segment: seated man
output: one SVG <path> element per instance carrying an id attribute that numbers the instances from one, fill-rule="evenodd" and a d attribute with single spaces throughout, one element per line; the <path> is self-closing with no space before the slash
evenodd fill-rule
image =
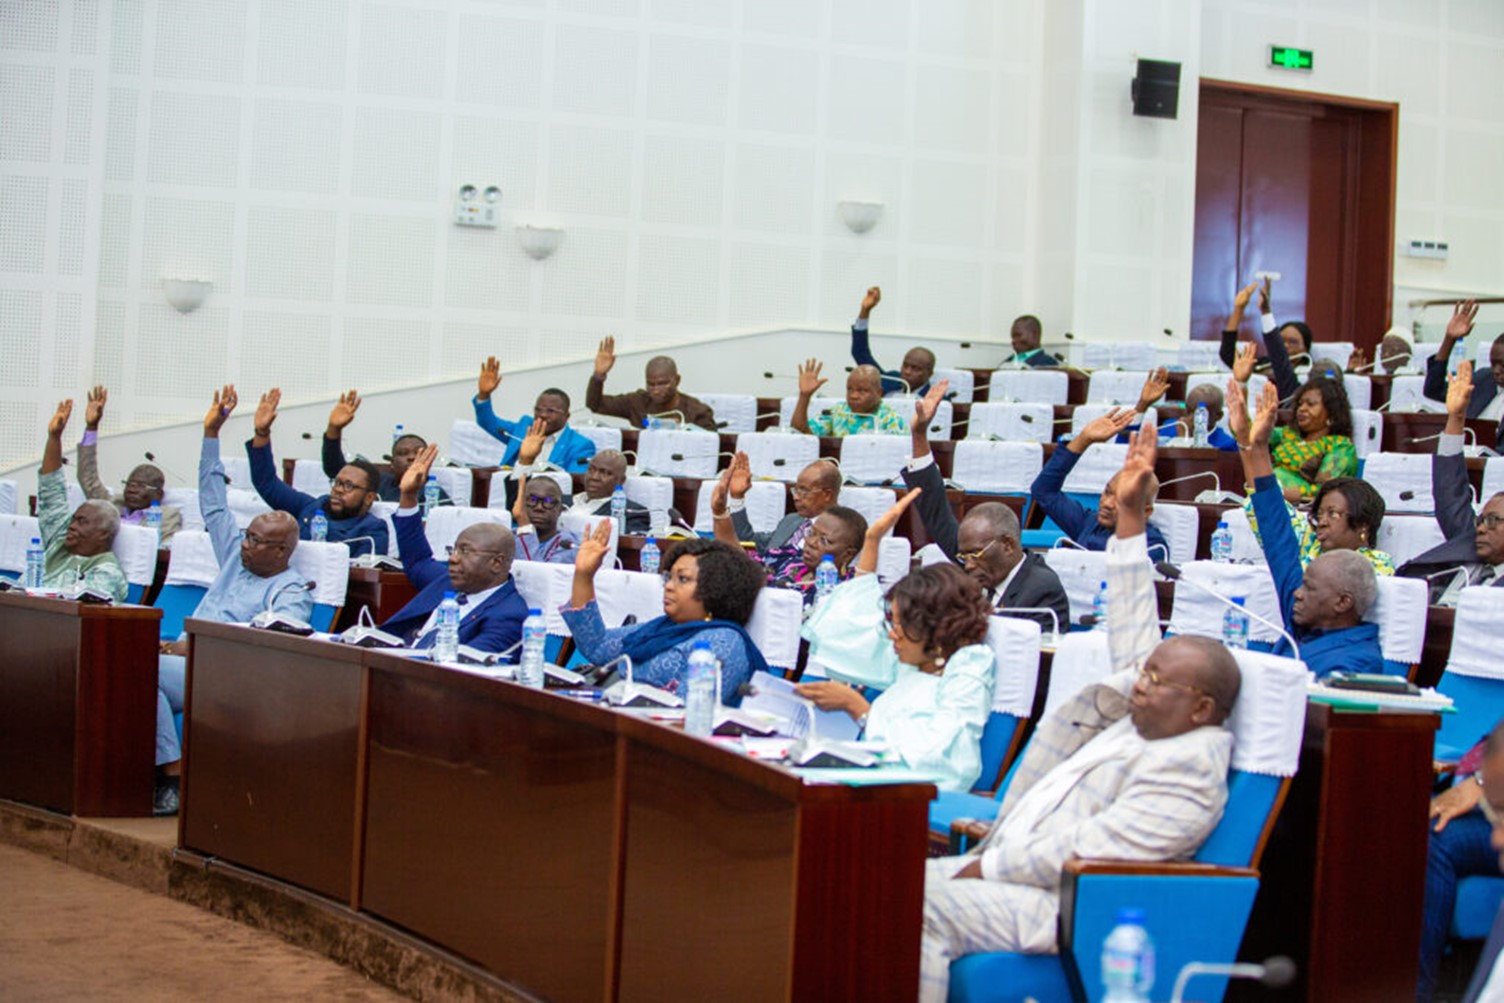
<path id="1" fill-rule="evenodd" d="M 1236 702 L 1241 680 L 1235 659 L 1217 640 L 1187 635 L 1160 641 L 1152 564 L 1147 556 L 1144 532 L 1153 491 L 1154 434 L 1152 428 L 1137 436 L 1118 479 L 1120 490 L 1116 535 L 1108 546 L 1108 643 L 1115 674 L 1078 694 L 1039 725 L 1007 790 L 995 823 L 969 854 L 928 861 L 926 871 L 920 1000 L 939 1003 L 947 998 L 950 962 L 964 954 L 989 951 L 1056 952 L 1058 894 L 1064 865 L 1074 857 L 1166 862 L 1190 857 L 1218 824 L 1225 806 L 1232 737 L 1223 725 Z"/>
<path id="2" fill-rule="evenodd" d="M 1103 551 L 1114 531 L 1117 515 L 1116 475 L 1103 487 L 1096 510 L 1085 507 L 1064 493 L 1064 483 L 1081 456 L 1093 444 L 1112 441 L 1138 417 L 1136 410 L 1116 408 L 1085 425 L 1079 434 L 1062 447 L 1058 446 L 1030 487 L 1033 498 L 1064 533 L 1082 549 Z M 1157 560 L 1169 559 L 1168 545 L 1157 527 L 1149 524 L 1147 531 L 1151 555 Z M 1154 477 L 1149 500 L 1150 513 L 1158 488 L 1158 480 Z"/>
<path id="3" fill-rule="evenodd" d="M 1222 424 L 1225 414 L 1225 398 L 1222 390 L 1214 384 L 1204 383 L 1196 386 L 1187 392 L 1183 417 L 1160 423 L 1159 431 L 1162 438 L 1191 438 L 1194 434 L 1194 416 L 1198 406 L 1204 404 L 1207 410 L 1208 436 L 1208 446 L 1225 451 L 1236 451 L 1238 447 L 1236 441 Z"/>
<path id="4" fill-rule="evenodd" d="M 1431 604 L 1454 606 L 1463 587 L 1486 584 L 1504 588 L 1504 492 L 1493 494 L 1475 517 L 1472 505 L 1472 494 L 1463 452 L 1465 417 L 1474 388 L 1471 362 L 1460 362 L 1456 375 L 1451 378 L 1446 394 L 1447 422 L 1437 445 L 1432 470 L 1435 517 L 1446 541 L 1413 558 L 1397 571 L 1403 576 L 1428 578 Z"/>
<path id="5" fill-rule="evenodd" d="M 615 488 L 625 485 L 627 465 L 626 457 L 618 450 L 606 449 L 591 457 L 583 478 L 584 490 L 572 496 L 570 509 L 588 515 L 610 515 Z M 626 503 L 626 533 L 630 535 L 642 535 L 650 532 L 651 513 L 647 507 L 629 498 Z M 518 472 L 525 475 L 533 471 L 518 468 Z"/>
<path id="6" fill-rule="evenodd" d="M 1473 393 L 1467 407 L 1466 418 L 1480 419 L 1497 423 L 1495 449 L 1504 453 L 1504 333 L 1493 340 L 1490 351 L 1490 367 L 1486 373 L 1473 372 Z M 1436 354 L 1427 363 L 1423 392 L 1425 397 L 1438 401 L 1445 400 L 1448 392 L 1446 373 L 1454 346 L 1471 332 L 1478 308 L 1474 301 L 1469 300 L 1457 305 Z"/>
<path id="7" fill-rule="evenodd" d="M 865 365 L 856 367 L 847 377 L 845 401 L 831 408 L 827 416 L 808 417 L 808 411 L 811 398 L 827 381 L 820 378 L 821 362 L 811 359 L 799 367 L 799 395 L 791 417 L 791 426 L 800 432 L 821 436 L 842 437 L 863 433 L 901 434 L 908 429 L 905 419 L 882 398 L 882 374 L 875 366 Z"/>
<path id="8" fill-rule="evenodd" d="M 322 470 L 331 480 L 337 478 L 347 462 L 342 446 L 342 431 L 351 423 L 362 401 L 356 390 L 352 389 L 340 396 L 331 410 L 322 442 Z M 392 443 L 390 459 L 390 472 L 380 472 L 377 494 L 380 501 L 398 501 L 400 480 L 411 462 L 427 444 L 423 438 L 415 434 L 403 434 Z M 453 505 L 452 500 L 440 486 L 440 504 Z"/>
<path id="9" fill-rule="evenodd" d="M 922 395 L 928 392 L 936 362 L 934 352 L 919 346 L 908 349 L 898 371 L 885 370 L 878 364 L 870 349 L 868 333 L 868 322 L 871 311 L 881 300 L 881 288 L 874 286 L 868 290 L 861 303 L 858 316 L 851 328 L 851 354 L 856 364 L 876 368 L 881 372 L 883 396 L 900 395 Z"/>
<path id="10" fill-rule="evenodd" d="M 645 388 L 622 395 L 603 395 L 605 378 L 615 363 L 614 337 L 607 337 L 600 343 L 592 376 L 587 387 L 586 407 L 596 414 L 624 418 L 634 428 L 643 428 L 649 417 L 662 417 L 686 426 L 693 425 L 713 431 L 717 428 L 713 409 L 700 400 L 679 391 L 680 378 L 675 361 L 668 356 L 657 356 L 649 360 L 645 367 Z"/>
<path id="11" fill-rule="evenodd" d="M 815 571 L 828 553 L 832 558 L 840 582 L 851 577 L 868 528 L 865 518 L 854 510 L 833 504 L 840 485 L 832 464 L 817 460 L 800 474 L 806 485 L 794 484 L 796 513 L 784 517 L 772 533 L 756 534 L 742 507 L 732 514 L 730 499 L 742 500 L 750 489 L 752 479 L 748 457 L 739 451 L 717 482 L 710 499 L 715 539 L 740 547 L 744 540 L 754 542 L 753 555 L 769 573 L 769 586 L 801 590 L 807 606 L 814 598 Z"/>
<path id="12" fill-rule="evenodd" d="M 246 445 L 254 487 L 265 503 L 294 517 L 299 525 L 300 539 L 311 539 L 311 520 L 322 511 L 327 522 L 327 541 L 349 543 L 352 558 L 367 553 L 386 554 L 389 540 L 386 523 L 370 512 L 380 480 L 378 471 L 370 462 L 359 458 L 341 468 L 331 487 L 330 494 L 315 498 L 291 487 L 278 478 L 270 444 L 270 431 L 278 413 L 281 390 L 274 388 L 262 396 L 254 416 L 254 436 Z"/>
<path id="13" fill-rule="evenodd" d="M 536 397 L 532 417 L 522 416 L 511 422 L 498 419 L 489 400 L 501 381 L 498 360 L 492 355 L 482 366 L 478 379 L 477 392 L 472 402 L 476 424 L 507 445 L 499 466 L 515 466 L 522 440 L 535 421 L 544 421 L 546 433 L 541 454 L 550 464 L 569 473 L 581 472 L 597 448 L 592 441 L 569 426 L 571 400 L 565 392 L 556 388 L 546 389 Z"/>
<path id="14" fill-rule="evenodd" d="M 958 522 L 947 497 L 944 483 L 925 434 L 911 432 L 913 458 L 903 473 L 905 484 L 922 489 L 916 505 L 928 536 L 946 555 L 982 586 L 996 612 L 1006 613 L 1010 607 L 1047 608 L 1056 612 L 1054 621 L 1044 613 L 1022 614 L 1048 629 L 1067 630 L 1071 622 L 1069 600 L 1057 575 L 1039 555 L 1022 550 L 1018 517 L 1007 504 L 991 501 L 974 507 Z M 923 398 L 916 402 L 913 429 L 926 429 L 946 391 L 948 382 L 942 380 Z"/>
<path id="15" fill-rule="evenodd" d="M 1300 646 L 1298 654 L 1283 637 L 1274 649 L 1276 654 L 1300 658 L 1319 679 L 1337 670 L 1382 674 L 1385 668 L 1379 645 L 1377 624 L 1363 622 L 1363 617 L 1377 597 L 1377 581 L 1371 561 L 1354 550 L 1326 550 L 1302 570 L 1300 544 L 1291 525 L 1281 489 L 1273 471 L 1268 444 L 1277 419 L 1278 397 L 1273 383 L 1266 383 L 1256 416 L 1250 421 L 1243 391 L 1235 381 L 1229 383 L 1228 396 L 1231 429 L 1237 437 L 1250 443 L 1241 453 L 1246 479 L 1255 486 L 1251 498 L 1260 528 L 1261 543 L 1279 599 L 1284 626 Z"/>
<path id="16" fill-rule="evenodd" d="M 523 442 L 518 458 L 521 475 L 512 513 L 517 528 L 516 543 L 517 556 L 519 560 L 553 563 L 574 564 L 580 540 L 574 533 L 557 525 L 563 508 L 563 491 L 552 477 L 545 475 L 529 476 L 525 471 L 531 470 L 544 440 L 544 423 L 540 420 L 535 422 Z"/>
<path id="17" fill-rule="evenodd" d="M 381 625 L 383 629 L 403 638 L 416 648 L 431 648 L 436 640 L 436 612 L 447 590 L 455 592 L 460 605 L 459 643 L 481 651 L 495 653 L 511 647 L 520 639 L 522 626 L 529 612 L 510 575 L 516 544 L 512 533 L 500 523 L 477 523 L 462 530 L 450 550 L 447 564 L 434 559 L 425 535 L 419 507 L 422 487 L 438 452 L 437 445 L 426 446 L 404 475 L 398 509 L 393 518 L 403 569 L 419 594 Z"/>
<path id="18" fill-rule="evenodd" d="M 278 511 L 257 515 L 242 533 L 228 507 L 224 468 L 220 456 L 219 431 L 239 401 L 233 385 L 227 385 L 215 395 L 205 418 L 199 470 L 199 504 L 220 570 L 193 613 L 194 618 L 223 623 L 244 623 L 268 609 L 308 622 L 314 604 L 305 579 L 288 565 L 298 541 L 297 524 L 289 513 Z M 186 634 L 176 641 L 162 642 L 159 657 L 155 760 L 158 772 L 153 814 L 161 816 L 177 814 L 182 751 L 173 715 L 184 708 Z"/>
<path id="19" fill-rule="evenodd" d="M 181 526 L 183 517 L 177 507 L 162 505 L 166 477 L 161 469 L 150 463 L 138 465 L 130 472 L 121 495 L 115 497 L 100 481 L 97 464 L 98 428 L 107 399 L 107 389 L 96 385 L 87 398 L 85 431 L 77 446 L 77 476 L 79 484 L 88 498 L 108 501 L 118 510 L 121 523 L 144 526 L 152 503 L 158 503 L 160 512 L 159 541 L 164 546 Z"/>
<path id="20" fill-rule="evenodd" d="M 43 589 L 63 593 L 84 589 L 110 596 L 117 601 L 123 601 L 128 593 L 128 585 L 121 565 L 111 550 L 120 522 L 119 512 L 107 501 L 96 499 L 87 501 L 69 516 L 67 493 L 62 466 L 62 435 L 71 414 L 72 400 L 60 402 L 49 422 L 41 467 L 39 471 L 37 499 L 40 541 L 44 549 Z"/>
<path id="21" fill-rule="evenodd" d="M 1015 319 L 1010 330 L 1010 338 L 1014 353 L 1003 360 L 1000 366 L 1054 367 L 1060 364 L 1058 360 L 1041 349 L 1042 328 L 1039 319 L 1032 315 L 1023 315 Z"/>

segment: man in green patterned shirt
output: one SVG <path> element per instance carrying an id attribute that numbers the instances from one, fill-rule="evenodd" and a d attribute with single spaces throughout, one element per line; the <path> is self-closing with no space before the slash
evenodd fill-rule
<path id="1" fill-rule="evenodd" d="M 48 425 L 48 434 L 38 480 L 38 512 L 42 544 L 45 552 L 43 588 L 68 593 L 80 588 L 108 595 L 121 602 L 127 597 L 128 585 L 122 568 L 111 549 L 120 521 L 119 513 L 109 501 L 95 499 L 86 502 L 70 515 L 62 463 L 62 435 L 71 414 L 72 400 L 60 402 Z"/>
<path id="2" fill-rule="evenodd" d="M 797 431 L 820 436 L 843 437 L 860 433 L 905 434 L 908 430 L 907 421 L 884 400 L 882 393 L 882 374 L 876 367 L 869 365 L 858 366 L 848 375 L 845 402 L 834 405 L 826 415 L 809 418 L 808 411 L 811 398 L 827 381 L 820 377 L 822 364 L 813 358 L 799 367 L 799 396 L 790 422 Z"/>

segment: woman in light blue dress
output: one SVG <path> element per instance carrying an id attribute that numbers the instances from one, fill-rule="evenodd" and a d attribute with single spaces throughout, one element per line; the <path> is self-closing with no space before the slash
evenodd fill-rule
<path id="1" fill-rule="evenodd" d="M 917 488 L 869 527 L 854 579 L 837 587 L 809 618 L 802 635 L 810 641 L 810 663 L 822 665 L 833 681 L 801 683 L 795 691 L 825 710 L 843 710 L 861 725 L 864 739 L 881 742 L 900 755 L 908 767 L 931 774 L 941 789 L 968 790 L 976 781 L 981 770 L 980 737 L 992 706 L 995 658 L 986 641 L 990 609 L 977 582 L 950 563 L 920 569 L 903 578 L 884 596 L 875 572 L 880 541 L 918 492 Z M 884 692 L 870 703 L 855 686 L 877 687 Z"/>

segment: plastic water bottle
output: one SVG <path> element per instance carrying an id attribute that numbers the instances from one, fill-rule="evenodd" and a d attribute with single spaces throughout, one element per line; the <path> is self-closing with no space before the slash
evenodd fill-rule
<path id="1" fill-rule="evenodd" d="M 326 542 L 328 534 L 328 520 L 321 510 L 316 512 L 310 521 L 310 540 L 314 542 Z"/>
<path id="2" fill-rule="evenodd" d="M 1232 563 L 1232 557 L 1233 541 L 1231 532 L 1226 521 L 1222 519 L 1210 539 L 1210 551 L 1213 562 L 1224 564 Z"/>
<path id="3" fill-rule="evenodd" d="M 1198 403 L 1193 419 L 1193 445 L 1197 448 L 1204 448 L 1208 447 L 1209 423 L 1209 413 L 1205 403 Z"/>
<path id="4" fill-rule="evenodd" d="M 1102 581 L 1093 599 L 1094 628 L 1105 629 L 1107 624 L 1108 598 L 1106 581 Z"/>
<path id="5" fill-rule="evenodd" d="M 400 424 L 396 424 L 392 436 L 392 444 L 394 448 L 400 439 L 404 437 L 405 434 L 404 425 Z"/>
<path id="6" fill-rule="evenodd" d="M 437 662 L 454 662 L 458 657 L 460 608 L 454 591 L 446 591 L 437 611 L 436 636 L 433 651 L 433 659 Z"/>
<path id="7" fill-rule="evenodd" d="M 1136 909 L 1125 908 L 1118 911 L 1115 926 L 1104 941 L 1101 962 L 1103 986 L 1107 990 L 1102 1003 L 1148 1003 L 1150 990 L 1154 980 L 1154 949 L 1152 941 L 1143 925 L 1143 912 Z"/>
<path id="8" fill-rule="evenodd" d="M 546 622 L 539 608 L 531 608 L 522 628 L 522 652 L 516 677 L 519 684 L 536 689 L 543 689 L 545 685 L 544 652 L 546 641 Z"/>
<path id="9" fill-rule="evenodd" d="M 816 604 L 823 602 L 836 586 L 839 579 L 838 571 L 831 554 L 824 554 L 816 570 L 815 578 Z"/>
<path id="10" fill-rule="evenodd" d="M 655 538 L 649 537 L 646 541 L 640 554 L 640 572 L 648 574 L 657 574 L 660 568 L 661 556 Z"/>
<path id="11" fill-rule="evenodd" d="M 24 587 L 28 589 L 38 589 L 42 588 L 45 572 L 45 553 L 39 537 L 32 537 L 27 547 L 24 578 Z"/>
<path id="12" fill-rule="evenodd" d="M 1223 638 L 1226 648 L 1247 649 L 1249 633 L 1249 618 L 1244 609 L 1245 597 L 1235 596 L 1231 600 L 1237 605 L 1237 609 L 1230 606 L 1225 609 L 1223 621 Z"/>
<path id="13" fill-rule="evenodd" d="M 611 518 L 616 524 L 619 535 L 626 535 L 626 522 L 627 500 L 624 487 L 618 485 L 613 492 L 610 505 Z"/>
<path id="14" fill-rule="evenodd" d="M 691 651 L 687 668 L 684 729 L 688 734 L 700 737 L 710 737 L 714 728 L 714 715 L 718 703 L 717 682 L 721 665 L 706 641 L 696 641 Z"/>
<path id="15" fill-rule="evenodd" d="M 160 539 L 162 520 L 162 509 L 160 503 L 154 500 L 150 504 L 144 516 L 144 525 L 148 528 L 158 533 Z"/>
<path id="16" fill-rule="evenodd" d="M 440 487 L 435 475 L 429 474 L 424 488 L 423 515 L 425 520 L 432 510 L 440 505 Z"/>

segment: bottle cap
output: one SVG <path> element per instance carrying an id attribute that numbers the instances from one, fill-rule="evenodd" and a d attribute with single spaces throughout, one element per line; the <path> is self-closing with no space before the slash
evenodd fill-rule
<path id="1" fill-rule="evenodd" d="M 708 641 L 702 640 L 697 640 L 692 645 L 692 652 L 701 650 L 710 651 L 711 647 Z"/>
<path id="2" fill-rule="evenodd" d="M 436 483 L 436 475 L 430 474 L 427 477 L 427 482 Z"/>
<path id="3" fill-rule="evenodd" d="M 1235 596 L 1231 598 L 1233 602 L 1240 607 L 1244 606 L 1246 602 L 1245 597 L 1239 596 Z"/>
<path id="4" fill-rule="evenodd" d="M 456 592 L 451 590 L 446 590 L 443 595 L 443 601 L 456 600 Z"/>
<path id="5" fill-rule="evenodd" d="M 1224 520 L 1219 520 L 1217 528 L 1222 529 L 1228 528 L 1228 523 Z"/>
<path id="6" fill-rule="evenodd" d="M 822 564 L 827 563 L 833 564 L 833 554 L 827 553 L 822 557 L 821 562 Z"/>
<path id="7" fill-rule="evenodd" d="M 1197 407 L 1198 410 L 1206 410 L 1207 406 L 1205 402 L 1198 402 Z"/>
<path id="8" fill-rule="evenodd" d="M 32 537 L 30 541 L 33 544 L 40 544 L 40 540 L 39 537 Z"/>
<path id="9" fill-rule="evenodd" d="M 1144 921 L 1144 913 L 1142 909 L 1129 907 L 1123 907 L 1118 910 L 1116 918 L 1116 924 L 1134 924 L 1142 926 Z"/>
<path id="10" fill-rule="evenodd" d="M 529 608 L 529 616 L 541 616 L 541 608 Z"/>

